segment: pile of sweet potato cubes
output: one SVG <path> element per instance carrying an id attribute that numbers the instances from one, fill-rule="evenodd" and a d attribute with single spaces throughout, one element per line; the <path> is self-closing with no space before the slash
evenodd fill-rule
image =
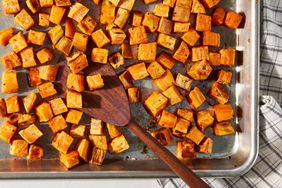
<path id="1" fill-rule="evenodd" d="M 205 136 L 203 131 L 211 126 L 216 136 L 222 136 L 236 133 L 230 121 L 233 117 L 233 110 L 229 100 L 229 94 L 225 85 L 230 84 L 232 77 L 232 72 L 225 69 L 217 69 L 218 78 L 214 80 L 208 93 L 204 93 L 193 81 L 206 81 L 217 66 L 234 67 L 236 49 L 224 48 L 213 52 L 210 47 L 220 47 L 220 34 L 211 31 L 213 26 L 223 25 L 230 29 L 238 28 L 243 17 L 234 11 L 227 11 L 217 6 L 221 0 L 165 0 L 156 4 L 156 0 L 144 0 L 145 5 L 154 3 L 154 12 L 144 12 L 134 11 L 135 0 L 93 0 L 92 6 L 99 6 L 100 10 L 99 20 L 95 20 L 89 8 L 85 5 L 83 0 L 73 2 L 69 0 L 26 0 L 20 5 L 18 0 L 2 0 L 4 13 L 8 15 L 14 15 L 14 21 L 28 33 L 10 28 L 0 31 L 0 44 L 5 46 L 9 43 L 12 50 L 1 58 L 1 62 L 6 70 L 2 75 L 2 93 L 13 94 L 5 99 L 0 99 L 0 116 L 6 119 L 0 128 L 0 138 L 11 145 L 10 154 L 17 156 L 26 156 L 31 160 L 39 160 L 43 158 L 43 148 L 35 143 L 44 133 L 39 130 L 41 122 L 47 122 L 54 135 L 51 145 L 60 152 L 60 160 L 68 169 L 83 161 L 98 165 L 102 164 L 107 150 L 112 154 L 121 152 L 129 148 L 126 138 L 115 125 L 104 123 L 100 120 L 91 119 L 91 126 L 81 125 L 80 121 L 83 114 L 80 110 L 83 104 L 82 91 L 99 89 L 104 86 L 103 75 L 86 75 L 81 72 L 88 67 L 90 63 L 109 63 L 116 69 L 124 69 L 119 77 L 128 94 L 129 101 L 133 103 L 142 102 L 147 111 L 162 128 L 151 132 L 153 136 L 166 146 L 172 141 L 172 135 L 179 138 L 176 149 L 176 156 L 184 160 L 196 157 L 196 152 L 211 153 L 213 143 L 212 139 Z M 65 56 L 71 72 L 68 76 L 66 85 L 67 89 L 65 99 L 58 97 L 55 83 L 59 67 L 54 61 L 55 57 L 54 49 L 60 52 Z M 37 87 L 39 94 L 31 92 L 26 96 L 20 97 L 16 95 L 21 85 L 16 70 L 23 68 L 27 70 L 30 87 Z M 135 87 L 132 80 L 151 79 L 158 89 L 147 97 L 145 101 L 141 101 L 141 88 Z M 174 114 L 165 108 L 180 103 L 187 99 L 191 108 L 178 108 Z M 187 66 L 186 75 L 175 72 L 171 70 L 177 62 Z M 208 96 L 218 103 L 205 109 L 201 109 Z M 110 55 L 107 46 L 118 45 L 120 50 Z M 157 39 L 151 42 L 148 36 L 157 32 Z M 74 136 L 79 138 L 75 148 L 70 147 L 74 141 Z M 206 9 L 213 9 L 212 16 L 206 15 Z M 127 66 L 127 60 L 136 61 L 133 65 Z M 89 58 L 85 53 L 90 47 L 92 50 Z M 46 47 L 47 40 L 51 41 L 52 47 Z M 33 29 L 34 25 L 45 30 Z"/>

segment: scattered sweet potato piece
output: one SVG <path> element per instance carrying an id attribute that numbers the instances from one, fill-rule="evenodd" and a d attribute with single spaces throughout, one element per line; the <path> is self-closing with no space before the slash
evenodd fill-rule
<path id="1" fill-rule="evenodd" d="M 185 42 L 182 41 L 179 46 L 177 50 L 175 52 L 173 56 L 173 58 L 183 63 L 184 65 L 185 63 L 188 58 L 190 54 L 190 52 L 188 46 Z"/>
<path id="2" fill-rule="evenodd" d="M 49 103 L 45 102 L 42 103 L 35 108 L 35 112 L 38 117 L 40 122 L 44 122 L 48 121 L 53 118 L 53 113 Z"/>
<path id="3" fill-rule="evenodd" d="M 172 20 L 178 22 L 188 22 L 190 17 L 191 9 L 180 6 L 175 6 L 173 10 L 173 13 Z"/>
<path id="4" fill-rule="evenodd" d="M 127 22 L 130 14 L 131 13 L 127 10 L 119 7 L 117 11 L 116 16 L 114 22 L 115 25 L 122 29 L 123 29 Z"/>
<path id="5" fill-rule="evenodd" d="M 19 101 L 17 96 L 11 96 L 7 98 L 5 98 L 5 102 L 7 111 L 8 114 L 13 113 L 19 112 L 20 110 Z"/>
<path id="6" fill-rule="evenodd" d="M 69 90 L 68 89 L 66 93 L 66 97 L 67 107 L 70 108 L 82 108 L 82 94 L 74 91 Z"/>
<path id="7" fill-rule="evenodd" d="M 40 45 L 40 46 L 44 44 L 45 39 L 46 35 L 46 33 L 38 31 L 37 31 L 30 29 L 28 32 L 28 37 L 27 42 L 32 44 L 39 45 Z"/>
<path id="8" fill-rule="evenodd" d="M 207 31 L 211 31 L 211 17 L 207 15 L 203 14 L 197 14 L 196 23 L 195 29 L 198 31 L 203 31 L 201 32 Z"/>
<path id="9" fill-rule="evenodd" d="M 10 154 L 16 156 L 27 156 L 28 154 L 28 144 L 25 140 L 19 139 L 15 139 L 17 140 L 13 140 L 10 148 Z"/>
<path id="10" fill-rule="evenodd" d="M 72 143 L 74 139 L 68 134 L 66 132 L 62 131 L 62 132 L 57 133 L 53 139 L 51 144 L 52 144 L 53 147 L 59 151 L 64 154 L 67 154 L 68 150 Z"/>
<path id="11" fill-rule="evenodd" d="M 192 50 L 192 61 L 194 62 L 204 60 L 209 60 L 209 50 L 207 46 L 200 46 L 198 47 L 193 47 Z"/>
<path id="12" fill-rule="evenodd" d="M 220 61 L 221 57 L 220 53 L 214 52 L 209 52 L 209 61 L 210 65 L 215 66 L 220 66 Z"/>
<path id="13" fill-rule="evenodd" d="M 215 6 L 220 3 L 221 0 L 203 0 L 202 2 L 205 7 L 210 9 L 211 8 Z"/>
<path id="14" fill-rule="evenodd" d="M 219 47 L 220 45 L 220 34 L 218 33 L 216 33 L 208 31 L 209 32 L 204 32 L 203 35 L 203 45 L 206 46 L 212 46 Z"/>
<path id="15" fill-rule="evenodd" d="M 27 127 L 28 128 L 22 129 L 20 132 L 19 130 L 19 135 L 27 142 L 30 144 L 34 143 L 37 140 L 42 136 L 43 136 L 43 133 L 36 127 L 37 126 L 33 124 Z"/>
<path id="16" fill-rule="evenodd" d="M 118 44 L 118 45 L 123 43 L 126 38 L 126 34 L 125 33 L 122 29 L 118 28 L 113 28 L 109 30 L 108 29 L 109 38 L 112 45 Z"/>
<path id="17" fill-rule="evenodd" d="M 67 79 L 67 84 L 66 84 L 68 89 L 72 89 L 78 92 L 83 92 L 84 90 L 84 75 L 80 74 L 69 73 Z"/>
<path id="18" fill-rule="evenodd" d="M 173 127 L 173 132 L 177 131 L 178 132 L 185 134 L 188 132 L 188 128 L 191 126 L 191 122 L 187 120 L 182 118 L 178 118 L 177 121 L 177 122 L 174 128 Z"/>
<path id="19" fill-rule="evenodd" d="M 73 124 L 71 127 L 70 131 L 70 135 L 74 137 L 78 137 L 83 138 L 85 134 L 86 130 L 86 126 L 84 125 L 77 125 Z"/>
<path id="20" fill-rule="evenodd" d="M 55 56 L 52 49 L 48 48 L 44 48 L 40 50 L 36 53 L 37 58 L 41 64 L 42 64 L 52 61 L 55 57 Z"/>
<path id="21" fill-rule="evenodd" d="M 156 16 L 163 17 L 167 17 L 169 16 L 169 12 L 170 8 L 168 5 L 162 4 L 156 4 L 154 9 L 154 13 Z"/>
<path id="22" fill-rule="evenodd" d="M 20 25 L 23 29 L 27 30 L 34 26 L 34 24 L 35 24 L 33 19 L 24 8 L 23 10 L 22 8 L 21 12 L 16 15 L 14 19 L 16 23 Z"/>
<path id="23" fill-rule="evenodd" d="M 66 17 L 65 26 L 65 36 L 69 38 L 73 38 L 76 31 L 75 25 L 74 24 L 72 20 L 73 19 L 67 18 Z"/>
<path id="24" fill-rule="evenodd" d="M 183 33 L 188 32 L 190 27 L 190 23 L 175 22 L 174 23 L 173 32 L 178 33 Z"/>
<path id="25" fill-rule="evenodd" d="M 231 123 L 229 122 L 222 122 L 220 123 L 216 123 L 214 127 L 213 128 L 214 135 L 219 136 L 223 136 L 228 135 L 236 133 L 235 132 L 234 128 L 233 128 Z"/>
<path id="26" fill-rule="evenodd" d="M 115 11 L 116 7 L 108 0 L 103 0 L 102 3 L 100 13 L 100 23 L 103 24 L 110 24 L 114 22 L 115 16 Z"/>
<path id="27" fill-rule="evenodd" d="M 108 133 L 111 139 L 113 139 L 120 136 L 122 134 L 117 126 L 109 123 L 106 124 L 108 132 Z"/>
<path id="28" fill-rule="evenodd" d="M 172 51 L 174 50 L 174 47 L 176 43 L 176 38 L 173 37 L 162 33 L 159 33 L 157 39 L 157 44 L 168 49 Z"/>
<path id="29" fill-rule="evenodd" d="M 214 82 L 211 86 L 210 93 L 209 93 L 211 97 L 217 101 L 218 103 L 223 104 L 227 103 L 229 99 L 229 95 L 227 91 L 223 86 L 224 85 L 219 84 L 218 82 Z"/>
<path id="30" fill-rule="evenodd" d="M 14 93 L 18 91 L 19 89 L 19 87 L 17 77 L 17 72 L 3 72 L 2 75 L 2 83 L 1 87 L 2 93 Z"/>
<path id="31" fill-rule="evenodd" d="M 154 61 L 148 66 L 147 71 L 153 79 L 155 79 L 161 77 L 165 72 L 165 70 L 158 62 Z"/>
<path id="32" fill-rule="evenodd" d="M 17 53 L 19 52 L 28 46 L 28 45 L 22 32 L 18 32 L 17 34 L 10 38 L 9 43 L 11 46 L 14 52 Z"/>
<path id="33" fill-rule="evenodd" d="M 230 67 L 234 66 L 235 62 L 235 57 L 236 53 L 235 49 L 231 48 L 227 48 L 225 49 L 221 49 L 220 52 L 221 55 L 220 64 L 224 66 L 230 66 Z"/>
<path id="34" fill-rule="evenodd" d="M 163 4 L 166 5 L 167 5 L 172 8 L 174 7 L 176 0 L 163 0 Z"/>
<path id="35" fill-rule="evenodd" d="M 154 15 L 154 14 L 150 12 L 146 12 L 144 15 L 142 22 L 142 24 L 146 29 L 147 30 L 150 32 L 155 32 L 158 28 L 160 19 L 159 17 Z"/>
<path id="36" fill-rule="evenodd" d="M 30 112 L 34 106 L 37 98 L 37 94 L 34 92 L 30 92 L 29 95 L 28 95 L 22 99 L 23 101 L 23 103 L 26 113 L 30 113 Z"/>
<path id="37" fill-rule="evenodd" d="M 4 12 L 7 14 L 15 14 L 19 12 L 20 12 L 21 9 L 19 4 L 18 0 L 2 0 Z"/>
<path id="38" fill-rule="evenodd" d="M 168 53 L 164 52 L 163 52 L 158 56 L 159 57 L 155 60 L 163 66 L 168 69 L 170 69 L 176 64 L 176 60 L 171 57 Z"/>
<path id="39" fill-rule="evenodd" d="M 159 123 L 158 121 L 159 125 L 160 125 L 167 128 L 174 128 L 177 122 L 177 116 L 176 116 L 170 112 L 166 110 L 163 110 L 160 118 Z"/>
<path id="40" fill-rule="evenodd" d="M 129 145 L 125 137 L 123 136 L 125 135 L 120 135 L 120 136 L 113 139 L 112 139 L 108 145 L 109 152 L 112 154 L 115 154 L 120 153 L 128 149 L 129 149 Z"/>
<path id="41" fill-rule="evenodd" d="M 58 6 L 70 6 L 71 5 L 71 1 L 69 0 L 54 0 L 57 7 Z"/>
<path id="42" fill-rule="evenodd" d="M 190 91 L 190 90 L 193 80 L 179 73 L 178 73 L 176 78 L 176 82 L 175 84 L 179 87 L 186 90 L 186 91 Z"/>
<path id="43" fill-rule="evenodd" d="M 104 126 L 102 121 L 98 119 L 91 118 L 90 130 L 90 134 L 93 135 L 103 135 L 104 133 Z"/>
<path id="44" fill-rule="evenodd" d="M 68 169 L 73 167 L 79 164 L 79 155 L 77 151 L 72 151 L 68 153 L 60 153 L 60 158 L 59 158 L 61 163 L 63 163 Z"/>
<path id="45" fill-rule="evenodd" d="M 171 105 L 174 105 L 178 103 L 182 102 L 183 98 L 183 97 L 179 92 L 176 86 L 173 85 L 171 86 L 166 90 L 161 93 L 169 99 L 169 103 L 167 104 Z"/>
<path id="46" fill-rule="evenodd" d="M 20 67 L 22 64 L 21 60 L 15 52 L 11 51 L 11 52 L 3 56 L 1 60 L 2 64 L 7 70 L 11 70 L 15 68 Z"/>
<path id="47" fill-rule="evenodd" d="M 5 116 L 7 112 L 5 101 L 1 98 L 0 99 L 0 117 L 5 117 Z"/>
<path id="48" fill-rule="evenodd" d="M 209 76 L 211 73 L 213 69 L 212 68 L 207 61 L 203 60 L 198 62 L 197 62 L 192 65 L 192 66 L 187 72 L 188 75 L 195 80 L 206 80 Z"/>
<path id="49" fill-rule="evenodd" d="M 123 8 L 130 11 L 132 10 L 135 3 L 135 0 L 120 0 L 119 5 L 117 5 L 121 8 Z"/>
<path id="50" fill-rule="evenodd" d="M 190 122 L 193 122 L 194 121 L 193 112 L 192 110 L 182 108 L 178 108 L 177 111 L 177 116 L 178 116 L 187 120 Z"/>
<path id="51" fill-rule="evenodd" d="M 38 16 L 38 25 L 42 27 L 49 27 L 50 23 L 49 19 L 50 17 L 51 16 L 47 13 L 39 13 Z"/>
<path id="52" fill-rule="evenodd" d="M 104 160 L 106 155 L 106 151 L 98 148 L 97 147 L 93 147 L 91 155 L 89 162 L 90 164 L 101 165 L 102 165 L 102 164 Z"/>
<path id="53" fill-rule="evenodd" d="M 39 0 L 26 0 L 26 4 L 29 9 L 33 14 L 37 13 L 40 9 L 40 5 Z"/>
<path id="54" fill-rule="evenodd" d="M 80 121 L 82 117 L 83 113 L 83 112 L 77 110 L 71 109 L 70 109 L 68 113 L 66 118 L 66 122 L 75 124 L 79 124 Z"/>
<path id="55" fill-rule="evenodd" d="M 160 144 L 165 145 L 163 146 L 170 144 L 168 143 L 172 142 L 173 139 L 171 135 L 170 130 L 166 128 L 162 128 L 154 131 L 151 131 L 150 133 Z"/>
<path id="56" fill-rule="evenodd" d="M 177 142 L 176 147 L 176 154 L 177 158 L 179 158 L 181 160 L 195 159 L 196 158 L 196 154 L 195 149 L 194 150 L 195 144 L 191 141 L 180 141 L 182 142 Z"/>
<path id="57" fill-rule="evenodd" d="M 202 142 L 196 147 L 197 151 L 198 152 L 208 154 L 212 153 L 213 145 L 213 140 L 210 138 L 206 138 L 208 137 L 204 138 Z"/>
<path id="58" fill-rule="evenodd" d="M 54 84 L 51 82 L 47 82 L 43 84 L 38 86 L 37 88 L 42 98 L 47 98 L 57 94 L 57 92 L 55 88 L 54 89 Z"/>
<path id="59" fill-rule="evenodd" d="M 98 148 L 103 150 L 107 150 L 108 148 L 107 143 L 107 139 L 106 135 L 89 135 L 89 139 L 90 141 L 93 145 L 94 146 Z"/>
<path id="60" fill-rule="evenodd" d="M 118 68 L 124 64 L 124 59 L 122 55 L 118 52 L 114 54 L 109 57 L 109 62 L 115 70 L 116 69 Z"/>
<path id="61" fill-rule="evenodd" d="M 170 20 L 164 17 L 161 17 L 159 24 L 159 26 L 157 30 L 158 32 L 170 35 L 172 30 L 173 22 Z"/>
<path id="62" fill-rule="evenodd" d="M 59 65 L 44 65 L 46 66 L 42 66 L 38 67 L 39 71 L 39 77 L 44 80 L 50 81 L 54 81 L 56 80 L 59 67 Z"/>
<path id="63" fill-rule="evenodd" d="M 101 48 L 106 45 L 110 43 L 110 41 L 103 31 L 104 30 L 100 29 L 98 30 L 97 30 L 91 34 L 91 37 L 93 41 L 99 49 L 100 48 Z"/>
<path id="64" fill-rule="evenodd" d="M 71 51 L 72 47 L 73 47 L 73 43 L 72 40 L 64 36 L 58 41 L 58 42 L 55 47 L 57 47 L 55 48 L 62 52 L 67 56 L 68 56 Z"/>
<path id="65" fill-rule="evenodd" d="M 212 115 L 209 110 L 202 110 L 197 112 L 197 127 L 202 131 L 203 131 L 208 127 L 212 125 L 214 121 L 214 119 Z"/>
<path id="66" fill-rule="evenodd" d="M 58 115 L 64 113 L 68 111 L 68 109 L 63 100 L 61 99 L 63 98 L 56 98 L 49 101 L 49 102 L 51 106 L 52 110 L 54 114 L 54 115 Z"/>
<path id="67" fill-rule="evenodd" d="M 200 38 L 200 36 L 197 31 L 196 31 L 192 29 L 191 29 L 185 33 L 184 34 L 184 35 L 180 38 L 184 41 L 190 46 L 194 46 L 198 41 Z"/>
<path id="68" fill-rule="evenodd" d="M 20 56 L 22 60 L 22 66 L 25 68 L 33 67 L 37 65 L 35 58 L 34 53 L 33 47 L 28 47 L 24 49 L 20 52 Z"/>
<path id="69" fill-rule="evenodd" d="M 81 22 L 86 15 L 89 11 L 89 9 L 87 7 L 80 3 L 76 2 L 75 4 L 71 6 L 68 14 L 68 17 L 73 19 L 74 20 L 78 22 Z"/>
<path id="70" fill-rule="evenodd" d="M 195 87 L 189 94 L 188 99 L 190 106 L 195 109 L 199 108 L 206 100 L 206 98 L 199 88 L 197 87 Z"/>
<path id="71" fill-rule="evenodd" d="M 159 92 L 154 92 L 146 99 L 144 104 L 146 108 L 152 116 L 156 118 L 166 106 L 168 101 L 168 100 L 164 95 Z"/>
<path id="72" fill-rule="evenodd" d="M 218 74 L 218 77 L 217 82 L 221 84 L 230 84 L 232 77 L 232 72 L 230 71 L 220 70 Z"/>
<path id="73" fill-rule="evenodd" d="M 29 82 L 30 86 L 36 86 L 41 84 L 42 82 L 42 81 L 39 75 L 39 71 L 38 67 L 31 67 L 33 68 L 29 68 L 28 75 L 29 73 Z"/>
<path id="74" fill-rule="evenodd" d="M 143 14 L 141 12 L 137 11 L 133 11 L 132 15 L 131 24 L 133 26 L 141 26 L 143 17 Z"/>
<path id="75" fill-rule="evenodd" d="M 93 18 L 90 16 L 88 15 L 84 17 L 82 21 L 77 24 L 78 27 L 84 34 L 91 35 L 95 28 L 97 24 Z"/>
<path id="76" fill-rule="evenodd" d="M 53 0 L 39 0 L 41 8 L 42 7 L 43 8 L 47 8 L 52 7 L 53 3 Z"/>
<path id="77" fill-rule="evenodd" d="M 145 32 L 145 27 L 143 26 L 138 26 L 136 27 L 132 27 L 128 29 L 129 37 L 129 43 L 130 45 L 134 45 L 143 43 L 147 43 L 148 42 L 147 35 L 146 30 Z"/>
<path id="78" fill-rule="evenodd" d="M 233 118 L 233 109 L 231 105 L 229 104 L 217 104 L 213 106 L 214 111 L 215 115 L 217 121 L 220 122 L 229 120 Z"/>
<path id="79" fill-rule="evenodd" d="M 6 28 L 8 29 L 1 30 L 0 33 L 0 45 L 5 46 L 6 46 L 10 39 L 13 35 L 14 33 L 14 29 L 12 28 Z"/>
<path id="80" fill-rule="evenodd" d="M 85 161 L 86 162 L 88 161 L 90 148 L 90 142 L 86 139 L 82 139 L 77 143 L 76 147 L 76 151 L 78 152 L 79 157 Z"/>
<path id="81" fill-rule="evenodd" d="M 101 74 L 97 74 L 95 75 L 91 75 L 86 77 L 87 83 L 90 90 L 100 89 L 100 88 L 104 87 L 104 82 Z"/>
<path id="82" fill-rule="evenodd" d="M 56 25 L 55 27 L 51 28 L 48 32 L 49 37 L 53 45 L 56 45 L 59 40 L 63 37 L 64 33 L 64 31 L 61 25 Z"/>
<path id="83" fill-rule="evenodd" d="M 130 73 L 134 80 L 138 80 L 143 79 L 149 76 L 148 72 L 147 71 L 145 63 L 140 63 L 133 65 L 127 68 L 127 69 Z"/>
<path id="84" fill-rule="evenodd" d="M 192 127 L 186 136 L 188 139 L 192 140 L 195 144 L 199 145 L 202 140 L 204 139 L 205 135 L 199 130 L 195 127 Z"/>
<path id="85" fill-rule="evenodd" d="M 154 61 L 156 57 L 157 49 L 157 44 L 156 42 L 152 42 L 152 43 L 141 44 L 139 45 L 138 54 L 138 60 L 149 60 Z"/>
<path id="86" fill-rule="evenodd" d="M 77 51 L 79 52 L 76 52 L 69 57 L 67 57 L 67 61 L 70 68 L 73 73 L 77 73 L 79 72 L 88 66 L 88 61 L 86 55 L 84 53 Z"/>
<path id="87" fill-rule="evenodd" d="M 10 143 L 12 138 L 16 132 L 17 131 L 17 127 L 13 125 L 6 121 L 6 122 L 3 123 L 0 128 L 0 139 L 8 143 Z"/>
<path id="88" fill-rule="evenodd" d="M 30 160 L 42 160 L 43 156 L 43 153 L 44 151 L 42 147 L 32 144 L 33 145 L 30 145 L 28 154 L 27 159 Z"/>
<path id="89" fill-rule="evenodd" d="M 243 16 L 233 11 L 228 11 L 226 14 L 225 20 L 224 23 L 226 26 L 232 29 L 234 29 L 238 28 L 243 18 Z"/>
<path id="90" fill-rule="evenodd" d="M 91 57 L 91 61 L 98 63 L 106 64 L 107 63 L 109 50 L 108 49 L 98 48 L 93 48 L 92 50 Z"/>
<path id="91" fill-rule="evenodd" d="M 206 12 L 205 8 L 202 3 L 198 0 L 193 0 L 193 3 L 191 13 L 199 13 L 206 14 Z"/>
<path id="92" fill-rule="evenodd" d="M 129 102 L 131 103 L 135 103 L 140 102 L 140 92 L 139 88 L 135 87 L 131 88 L 130 88 L 127 90 Z"/>
<path id="93" fill-rule="evenodd" d="M 162 76 L 158 78 L 153 80 L 153 83 L 159 88 L 163 91 L 164 91 L 174 84 L 175 84 L 175 82 L 174 78 L 172 74 L 169 70 L 166 70 L 166 71 Z"/>
<path id="94" fill-rule="evenodd" d="M 132 79 L 132 77 L 130 73 L 128 72 L 130 71 L 125 70 L 127 71 L 124 71 L 121 75 L 120 73 L 119 78 L 123 85 L 125 89 L 127 89 L 133 86 Z"/>
<path id="95" fill-rule="evenodd" d="M 226 14 L 224 9 L 220 7 L 216 8 L 212 15 L 212 24 L 218 26 L 218 25 L 222 25 L 224 23 L 225 15 Z"/>

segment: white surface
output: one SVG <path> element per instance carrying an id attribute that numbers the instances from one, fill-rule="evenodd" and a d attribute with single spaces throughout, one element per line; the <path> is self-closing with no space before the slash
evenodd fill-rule
<path id="1" fill-rule="evenodd" d="M 83 179 L 71 180 L 65 179 L 67 180 L 0 180 L 0 188 L 19 188 L 17 187 L 24 188 L 80 188 L 78 187 L 85 188 L 139 188 L 157 188 L 161 187 L 158 184 L 156 179 L 93 179 L 95 180 Z"/>

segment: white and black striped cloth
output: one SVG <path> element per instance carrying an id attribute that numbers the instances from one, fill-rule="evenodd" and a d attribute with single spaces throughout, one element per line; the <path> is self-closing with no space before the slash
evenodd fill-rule
<path id="1" fill-rule="evenodd" d="M 252 188 L 256 187 L 260 188 L 277 187 L 282 187 L 282 110 L 280 106 L 282 103 L 282 0 L 263 0 L 262 5 L 262 12 L 261 45 L 260 79 L 260 90 L 262 105 L 260 108 L 260 149 L 257 161 L 253 168 L 248 173 L 241 177 L 231 178 L 208 178 L 204 179 L 211 187 L 220 188 L 225 187 Z M 158 181 L 160 186 L 166 188 L 183 188 L 188 186 L 184 182 L 179 179 L 160 179 Z"/>

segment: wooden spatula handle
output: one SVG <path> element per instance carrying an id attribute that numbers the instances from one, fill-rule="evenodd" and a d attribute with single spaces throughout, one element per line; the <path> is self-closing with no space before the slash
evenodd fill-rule
<path id="1" fill-rule="evenodd" d="M 138 137 L 163 161 L 167 164 L 174 173 L 178 176 L 188 185 L 192 188 L 202 188 L 209 187 L 206 183 L 191 170 L 187 167 L 169 151 L 147 132 L 135 123 L 135 122 L 131 121 L 128 125 L 128 128 Z"/>

